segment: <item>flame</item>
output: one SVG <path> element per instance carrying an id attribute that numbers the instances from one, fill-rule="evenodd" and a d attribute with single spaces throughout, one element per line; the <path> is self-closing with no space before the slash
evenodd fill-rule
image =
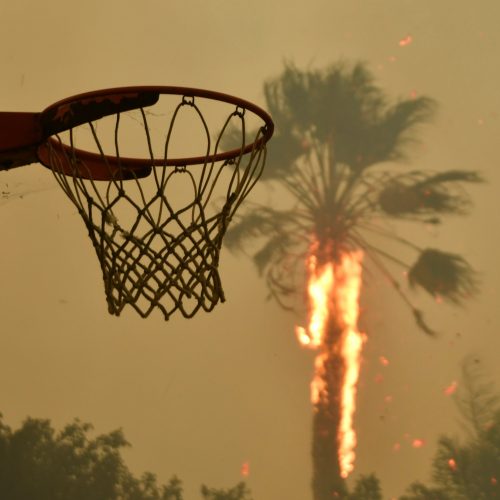
<path id="1" fill-rule="evenodd" d="M 320 267 L 316 254 L 318 245 L 313 245 L 307 261 L 308 277 L 307 291 L 309 311 L 309 322 L 307 328 L 296 326 L 296 334 L 300 344 L 306 347 L 320 350 L 315 359 L 315 372 L 311 385 L 311 399 L 314 405 L 328 398 L 325 370 L 331 355 L 340 355 L 343 360 L 344 369 L 342 385 L 340 393 L 340 421 L 337 435 L 340 472 L 342 477 L 346 478 L 354 468 L 356 437 L 353 421 L 356 405 L 357 382 L 359 377 L 362 347 L 367 337 L 356 329 L 359 312 L 359 296 L 361 284 L 361 269 L 362 252 L 344 253 L 338 263 L 328 262 Z M 326 327 L 331 316 L 342 329 L 340 337 L 332 347 L 325 342 Z"/>
<path id="2" fill-rule="evenodd" d="M 301 344 L 313 348 L 318 347 L 321 345 L 325 327 L 329 314 L 329 298 L 333 289 L 334 279 L 333 265 L 329 262 L 318 274 L 317 269 L 317 256 L 311 255 L 308 260 L 309 280 L 307 290 L 311 311 L 309 323 L 307 330 L 302 327 L 296 327 L 296 333 Z"/>

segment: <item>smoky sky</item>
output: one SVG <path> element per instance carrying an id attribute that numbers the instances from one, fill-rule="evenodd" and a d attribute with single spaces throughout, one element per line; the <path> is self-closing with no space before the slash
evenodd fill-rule
<path id="1" fill-rule="evenodd" d="M 416 0 L 314 0 L 302 3 L 231 0 L 95 1 L 72 5 L 56 0 L 43 3 L 21 0 L 0 3 L 2 77 L 0 81 L 0 109 L 7 111 L 39 111 L 59 99 L 89 90 L 132 85 L 182 85 L 216 90 L 241 97 L 264 107 L 263 82 L 279 74 L 287 60 L 302 68 L 321 68 L 341 60 L 366 62 L 391 100 L 425 94 L 439 102 L 435 120 L 417 131 L 421 143 L 412 145 L 405 169 L 478 169 L 488 182 L 469 188 L 474 204 L 470 217 L 450 217 L 442 227 L 414 233 L 424 245 L 463 254 L 479 273 L 482 291 L 462 309 L 435 303 L 417 291 L 413 296 L 442 335 L 433 340 L 420 333 L 387 282 L 372 276 L 363 293 L 361 326 L 368 336 L 361 375 L 356 421 L 359 437 L 355 474 L 375 472 L 381 479 L 385 497 L 399 495 L 412 480 L 426 480 L 438 434 L 459 432 L 454 404 L 444 390 L 460 378 L 460 362 L 467 354 L 477 356 L 488 375 L 499 381 L 498 255 L 500 239 L 498 220 L 500 103 L 498 58 L 500 6 L 495 1 L 467 2 Z M 305 322 L 300 314 L 286 313 L 267 298 L 267 289 L 247 257 L 223 251 L 220 268 L 227 302 L 190 320 L 174 318 L 166 324 L 159 315 L 144 320 L 128 310 L 119 318 L 108 316 L 100 269 L 82 221 L 46 169 L 37 164 L 0 174 L 0 190 L 14 193 L 11 198 L 0 198 L 0 226 L 2 231 L 1 290 L 0 409 L 9 425 L 16 426 L 27 416 L 49 418 L 57 428 L 77 417 L 94 424 L 98 433 L 122 427 L 132 446 L 125 455 L 133 471 L 151 470 L 163 481 L 175 473 L 186 483 L 186 498 L 196 498 L 200 483 L 227 487 L 239 482 L 242 463 L 249 462 L 248 484 L 257 500 L 310 498 L 311 411 L 309 393 L 313 355 L 297 346 L 293 325 Z M 270 204 L 279 203 L 265 187 L 257 189 L 252 200 Z M 423 440 L 424 447 L 412 447 L 414 439 Z"/>

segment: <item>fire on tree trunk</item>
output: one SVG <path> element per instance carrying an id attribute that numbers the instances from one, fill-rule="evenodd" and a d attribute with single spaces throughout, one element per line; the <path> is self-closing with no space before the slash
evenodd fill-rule
<path id="1" fill-rule="evenodd" d="M 314 408 L 313 433 L 313 488 L 315 500 L 328 500 L 345 497 L 344 480 L 354 468 L 356 437 L 353 423 L 356 401 L 356 392 L 359 373 L 361 352 L 366 337 L 356 329 L 359 310 L 358 302 L 361 283 L 361 252 L 342 253 L 337 261 L 317 257 L 332 254 L 322 251 L 318 244 L 312 244 L 308 258 L 308 299 L 309 321 L 307 328 L 297 327 L 297 335 L 302 345 L 318 350 L 315 362 L 315 373 L 311 385 L 311 397 Z"/>
<path id="2" fill-rule="evenodd" d="M 346 492 L 345 481 L 341 474 L 338 453 L 339 448 L 338 437 L 338 431 L 340 424 L 340 395 L 344 372 L 342 359 L 339 354 L 330 353 L 328 356 L 319 354 L 316 359 L 316 378 L 320 378 L 323 387 L 320 399 L 314 403 L 312 446 L 313 478 L 312 485 L 314 500 L 331 500 L 335 498 L 344 498 Z"/>

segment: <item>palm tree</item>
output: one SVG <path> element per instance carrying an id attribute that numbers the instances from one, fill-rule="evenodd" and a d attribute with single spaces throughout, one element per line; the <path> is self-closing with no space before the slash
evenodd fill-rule
<path id="1" fill-rule="evenodd" d="M 362 269 L 378 270 L 387 278 L 412 313 L 419 327 L 430 336 L 434 334 L 395 276 L 397 265 L 405 272 L 411 287 L 420 286 L 431 295 L 459 304 L 476 289 L 473 270 L 461 256 L 432 248 L 422 248 L 397 234 L 388 224 L 389 220 L 438 225 L 445 214 L 465 214 L 470 204 L 462 183 L 481 181 L 474 171 L 452 170 L 443 172 L 401 171 L 399 166 L 413 142 L 416 128 L 431 118 L 437 105 L 427 97 L 400 100 L 391 105 L 365 65 L 339 63 L 322 70 L 300 70 L 288 63 L 280 76 L 265 83 L 264 90 L 268 108 L 276 124 L 276 132 L 263 178 L 271 186 L 274 200 L 284 200 L 283 208 L 254 203 L 235 221 L 225 240 L 229 248 L 235 250 L 246 248 L 251 241 L 260 245 L 252 257 L 261 275 L 265 277 L 270 293 L 283 307 L 293 309 L 297 291 L 304 291 L 304 275 L 307 281 L 309 313 L 313 314 L 316 288 L 325 293 L 309 326 L 298 331 L 304 342 L 317 349 L 314 380 L 312 385 L 314 409 L 312 454 L 313 462 L 313 491 L 315 500 L 342 498 L 347 495 L 344 480 L 352 468 L 355 439 L 351 433 L 349 449 L 342 451 L 342 436 L 349 436 L 348 425 L 352 417 L 359 357 L 363 339 L 351 317 L 357 315 L 356 305 Z M 412 265 L 400 258 L 395 243 L 417 254 Z M 351 409 L 345 409 L 350 397 Z M 346 348 L 355 350 L 347 355 Z"/>

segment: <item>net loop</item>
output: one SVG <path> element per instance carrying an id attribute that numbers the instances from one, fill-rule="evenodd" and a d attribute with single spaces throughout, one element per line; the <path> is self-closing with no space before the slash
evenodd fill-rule
<path id="1" fill-rule="evenodd" d="M 184 105 L 195 106 L 195 97 L 193 96 L 188 96 L 184 95 L 182 98 L 181 104 Z"/>
<path id="2" fill-rule="evenodd" d="M 246 110 L 243 108 L 237 105 L 234 114 L 234 115 L 239 117 L 242 118 L 244 117 L 245 113 Z"/>

